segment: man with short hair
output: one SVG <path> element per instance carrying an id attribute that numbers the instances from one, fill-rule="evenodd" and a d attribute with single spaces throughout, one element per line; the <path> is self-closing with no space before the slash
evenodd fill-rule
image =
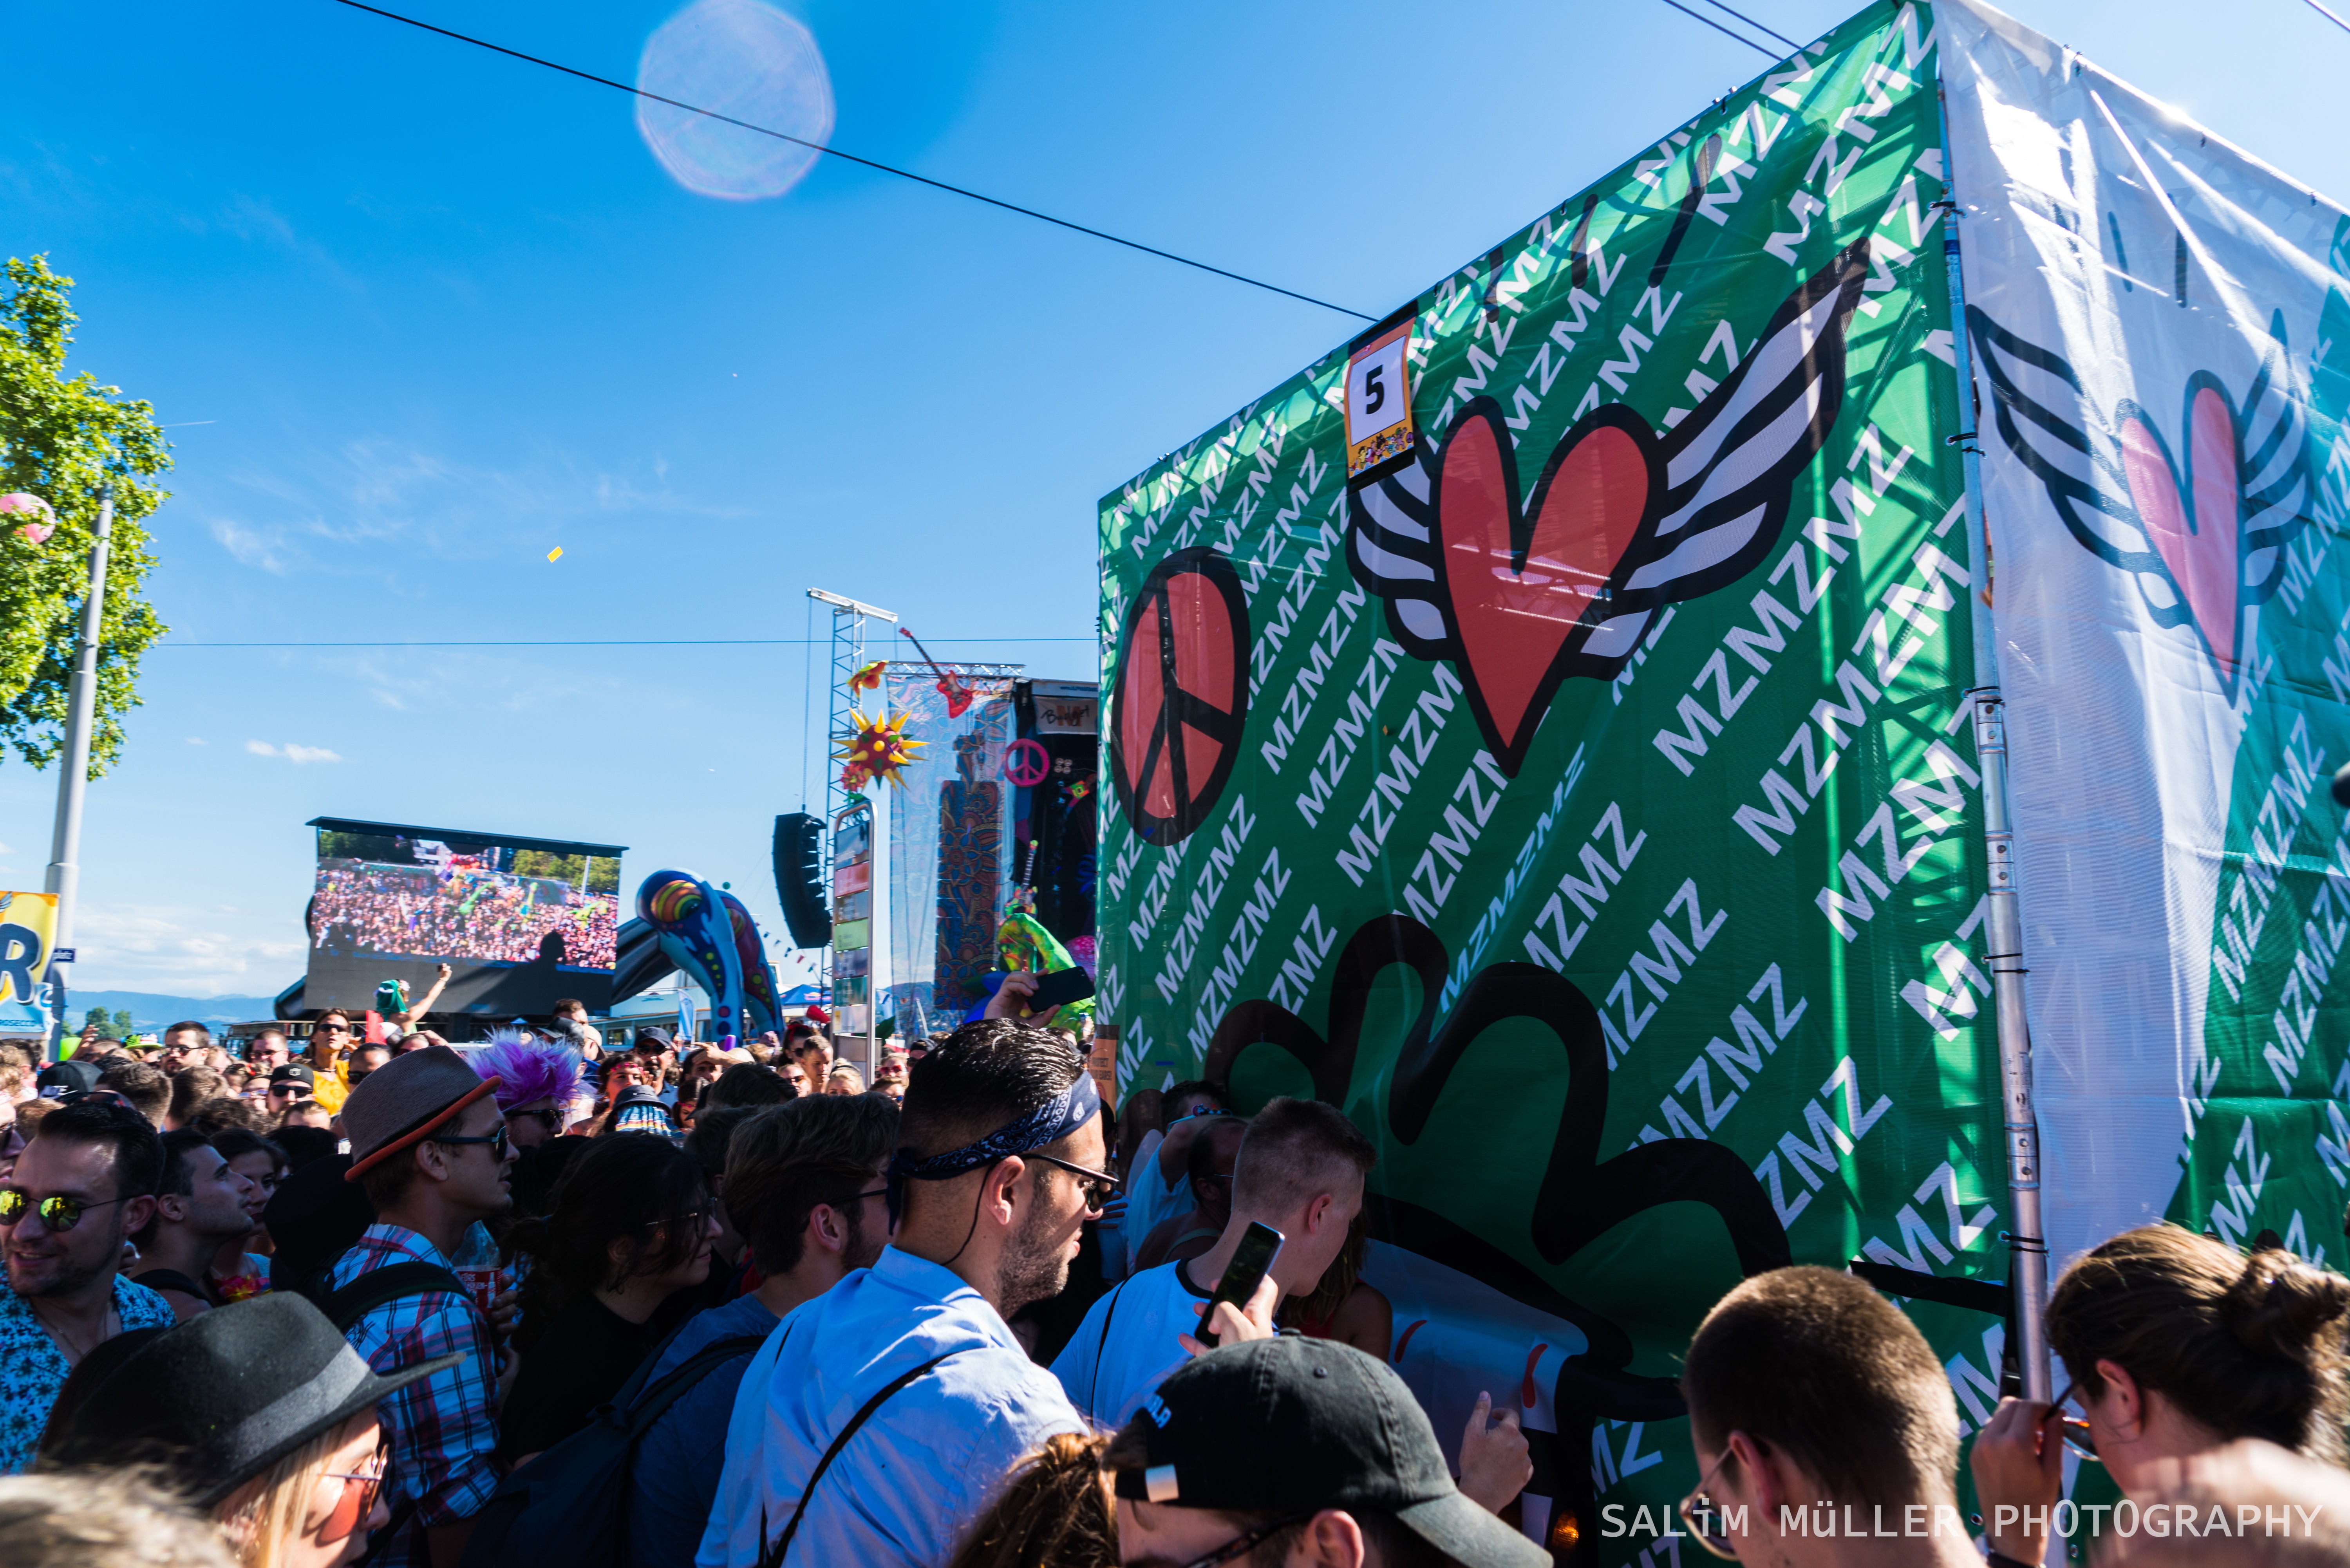
<path id="1" fill-rule="evenodd" d="M 782 1316 L 877 1261 L 888 1238 L 884 1173 L 898 1138 L 897 1107 L 865 1097 L 818 1096 L 749 1113 L 720 1110 L 713 1116 L 748 1116 L 732 1127 L 721 1190 L 727 1220 L 745 1241 L 764 1280 L 757 1291 L 694 1317 L 665 1346 L 647 1380 L 649 1386 L 710 1345 L 735 1337 L 767 1334 Z M 631 1480 L 629 1561 L 645 1568 L 684 1568 L 693 1562 L 719 1485 L 731 1411 L 754 1351 L 748 1348 L 709 1372 L 653 1426 L 641 1443 Z"/>
<path id="2" fill-rule="evenodd" d="M 346 1078 L 351 1088 L 355 1089 L 369 1075 L 388 1064 L 395 1054 L 391 1047 L 378 1044 L 361 1044 L 345 1064 Z"/>
<path id="3" fill-rule="evenodd" d="M 226 1093 L 226 1080 L 223 1074 L 207 1066 L 190 1064 L 171 1075 L 171 1096 L 163 1124 L 165 1130 L 175 1130 L 184 1127 L 195 1106 Z"/>
<path id="4" fill-rule="evenodd" d="M 356 1040 L 349 1013 L 331 1007 L 321 1012 L 313 1025 L 308 1046 L 308 1064 L 314 1075 L 313 1094 L 331 1115 L 339 1111 L 350 1090 L 340 1074 L 343 1054 Z"/>
<path id="5" fill-rule="evenodd" d="M 442 1045 L 399 1056 L 353 1090 L 341 1113 L 353 1160 L 344 1179 L 362 1182 L 378 1216 L 358 1243 L 334 1264 L 328 1288 L 339 1291 L 380 1269 L 416 1262 L 447 1270 L 469 1227 L 511 1209 L 508 1175 L 514 1157 L 494 1095 L 500 1080 L 482 1077 L 453 1050 Z M 387 1568 L 457 1568 L 476 1514 L 497 1486 L 495 1409 L 501 1392 L 500 1364 L 490 1323 L 467 1292 L 433 1289 L 401 1296 L 359 1316 L 346 1334 L 374 1370 L 383 1373 L 444 1356 L 454 1361 L 378 1404 L 390 1452 L 383 1497 L 400 1521 L 371 1561 Z"/>
<path id="6" fill-rule="evenodd" d="M 8 1291 L 0 1294 L 0 1474 L 20 1474 L 29 1467 L 52 1407 L 71 1369 L 96 1346 L 125 1331 L 172 1326 L 174 1314 L 160 1294 L 118 1276 L 125 1240 L 153 1213 L 163 1154 L 156 1128 L 128 1106 L 94 1098 L 58 1105 L 38 1118 L 29 1141 L 0 1191 L 0 1248 L 5 1248 Z"/>
<path id="7" fill-rule="evenodd" d="M 290 1059 L 289 1047 L 284 1031 L 272 1028 L 264 1030 L 250 1040 L 245 1046 L 244 1061 L 253 1071 L 265 1076 Z"/>
<path id="8" fill-rule="evenodd" d="M 153 1212 L 145 1226 L 131 1234 L 139 1253 L 128 1277 L 162 1295 L 181 1323 L 223 1303 L 207 1277 L 212 1262 L 225 1244 L 254 1233 L 257 1228 L 250 1210 L 255 1183 L 231 1167 L 202 1132 L 177 1129 L 163 1136 L 163 1170 Z"/>
<path id="9" fill-rule="evenodd" d="M 1348 1230 L 1362 1205 L 1365 1176 L 1377 1158 L 1372 1145 L 1339 1110 L 1323 1102 L 1282 1097 L 1273 1099 L 1247 1124 L 1234 1168 L 1230 1214 L 1215 1244 L 1195 1258 L 1140 1271 L 1097 1301 L 1052 1367 L 1072 1402 L 1106 1428 L 1121 1427 L 1164 1378 L 1189 1359 L 1178 1338 L 1196 1327 L 1199 1305 L 1210 1297 L 1253 1221 L 1281 1231 L 1284 1241 L 1271 1271 L 1281 1298 L 1310 1293 L 1346 1244 Z"/>
<path id="10" fill-rule="evenodd" d="M 1378 1360 L 1335 1341 L 1281 1337 L 1224 1346 L 1200 1356 L 1172 1374 L 1109 1444 L 1101 1461 L 1113 1479 L 1121 1563 L 1177 1563 L 1220 1560 L 1297 1568 L 1549 1568 L 1550 1555 L 1454 1485 L 1428 1418 L 1399 1376 Z"/>
<path id="11" fill-rule="evenodd" d="M 553 1016 L 577 1049 L 600 1051 L 603 1044 L 602 1034 L 593 1027 L 586 1004 L 577 999 L 557 999 L 551 1010 Z"/>
<path id="12" fill-rule="evenodd" d="M 161 1069 L 151 1064 L 123 1057 L 106 1060 L 99 1075 L 98 1086 L 118 1093 L 159 1129 L 163 1124 L 172 1098 L 172 1082 Z"/>
<path id="13" fill-rule="evenodd" d="M 791 1531 L 795 1562 L 931 1567 L 945 1563 L 1014 1461 L 1058 1432 L 1082 1433 L 1086 1426 L 1051 1376 L 1028 1359 L 1005 1319 L 1063 1288 L 1084 1222 L 1116 1188 L 1105 1174 L 1099 1096 L 1072 1043 L 1002 1019 L 965 1024 L 914 1068 L 886 1184 L 897 1229 L 876 1262 L 797 1309 L 747 1366 L 727 1433 L 723 1475 L 695 1561 L 703 1568 L 753 1568 Z M 773 1116 L 819 1102 L 796 1100 Z M 838 1460 L 816 1473 L 828 1449 Z"/>
<path id="14" fill-rule="evenodd" d="M 171 1024 L 162 1033 L 161 1050 L 155 1064 L 168 1074 L 175 1074 L 192 1064 L 203 1061 L 195 1054 L 211 1044 L 210 1031 L 203 1023 L 190 1020 Z"/>
<path id="15" fill-rule="evenodd" d="M 1864 1282 L 1840 1272 L 1798 1265 L 1751 1277 L 1721 1299 L 1700 1324 L 1684 1358 L 1681 1383 L 1702 1493 L 1712 1508 L 1700 1515 L 1745 1564 L 1808 1568 L 1862 1568 L 1892 1563 L 1980 1568 L 1981 1561 L 1957 1508 L 1958 1412 L 1949 1379 L 1930 1346 L 1907 1317 Z M 1850 1520 L 1833 1533 L 1815 1530 L 1815 1503 Z"/>

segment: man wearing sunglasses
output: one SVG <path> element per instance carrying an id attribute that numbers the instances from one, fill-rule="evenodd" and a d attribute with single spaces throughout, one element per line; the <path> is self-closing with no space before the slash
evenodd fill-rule
<path id="1" fill-rule="evenodd" d="M 29 1466 L 51 1408 L 72 1367 L 99 1345 L 128 1330 L 170 1327 L 175 1316 L 160 1293 L 118 1277 L 125 1239 L 152 1218 L 163 1158 L 161 1137 L 142 1116 L 117 1099 L 88 1096 L 63 1105 L 42 1118 L 0 1193 L 0 1248 L 5 1248 L 9 1291 L 0 1293 L 0 1474 L 19 1474 Z"/>
<path id="2" fill-rule="evenodd" d="M 895 1230 L 876 1262 L 797 1309 L 748 1365 L 734 1405 L 718 1492 L 695 1561 L 703 1568 L 751 1568 L 754 1563 L 931 1566 L 947 1561 L 1014 1461 L 1058 1432 L 1083 1433 L 1086 1425 L 1049 1374 L 1030 1360 L 1005 1322 L 1024 1304 L 1055 1295 L 1065 1284 L 1083 1224 L 1117 1188 L 1106 1175 L 1099 1096 L 1074 1044 L 1000 1018 L 967 1023 L 913 1068 L 885 1185 Z"/>
<path id="3" fill-rule="evenodd" d="M 340 1115 L 353 1156 L 345 1179 L 362 1182 L 378 1219 L 330 1271 L 329 1287 L 339 1292 L 379 1270 L 416 1262 L 448 1272 L 471 1225 L 509 1210 L 513 1148 L 494 1094 L 501 1080 L 481 1076 L 455 1050 L 438 1045 L 397 1056 L 354 1088 Z M 454 1354 L 454 1363 L 385 1399 L 380 1407 L 390 1455 L 386 1493 L 396 1516 L 383 1548 L 370 1561 L 383 1568 L 456 1568 L 479 1511 L 495 1488 L 496 1408 L 506 1382 L 491 1323 L 463 1289 L 421 1287 L 366 1311 L 348 1325 L 347 1337 L 379 1375 Z"/>
<path id="4" fill-rule="evenodd" d="M 1749 1278 L 1718 1303 L 1700 1327 L 1685 1357 L 1681 1386 L 1689 1408 L 1700 1485 L 1679 1505 L 1684 1531 L 1709 1552 L 1760 1568 L 1851 1568 L 1855 1564 L 1981 1568 L 1981 1561 L 1957 1509 L 1958 1411 L 1950 1383 L 1931 1347 L 1907 1317 L 1868 1286 L 1846 1273 L 1814 1267 L 1791 1267 Z"/>

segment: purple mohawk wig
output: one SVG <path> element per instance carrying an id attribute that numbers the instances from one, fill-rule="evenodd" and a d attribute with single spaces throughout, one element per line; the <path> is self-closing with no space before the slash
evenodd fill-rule
<path id="1" fill-rule="evenodd" d="M 547 1043 L 530 1033 L 503 1026 L 493 1033 L 487 1048 L 474 1054 L 473 1061 L 477 1073 L 484 1078 L 495 1076 L 500 1082 L 494 1095 L 502 1111 L 551 1098 L 559 1106 L 567 1104 L 578 1085 L 582 1058 L 569 1047 Z"/>

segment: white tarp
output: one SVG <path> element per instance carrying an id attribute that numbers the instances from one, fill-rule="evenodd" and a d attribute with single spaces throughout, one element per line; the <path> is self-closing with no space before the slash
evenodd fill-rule
<path id="1" fill-rule="evenodd" d="M 1993 572 L 1996 659 L 2011 711 L 2012 777 L 2052 1251 L 2060 1260 L 2124 1226 L 2166 1216 L 2230 1237 L 2271 1225 L 2306 1253 L 2340 1252 L 2341 1172 L 2312 1156 L 2312 1139 L 2338 1130 L 2342 1043 L 2326 918 L 2345 876 L 2327 870 L 2343 823 L 2322 782 L 2350 753 L 2342 680 L 2345 567 L 2334 545 L 2339 513 L 2322 486 L 2342 407 L 2340 330 L 2343 209 L 1988 6 L 1950 0 L 1937 7 Z"/>

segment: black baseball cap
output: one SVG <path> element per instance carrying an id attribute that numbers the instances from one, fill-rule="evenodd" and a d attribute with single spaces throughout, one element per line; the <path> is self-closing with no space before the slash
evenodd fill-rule
<path id="1" fill-rule="evenodd" d="M 289 1063 L 276 1067 L 270 1074 L 269 1082 L 273 1086 L 282 1084 L 298 1084 L 307 1089 L 315 1085 L 316 1075 L 310 1066 L 298 1063 Z"/>
<path id="2" fill-rule="evenodd" d="M 1426 1415 L 1399 1376 L 1381 1361 L 1334 1340 L 1285 1336 L 1217 1348 L 1189 1362 L 1167 1378 L 1126 1428 L 1144 1436 L 1148 1464 L 1117 1473 L 1115 1490 L 1118 1498 L 1230 1512 L 1289 1516 L 1332 1509 L 1386 1513 L 1464 1568 L 1549 1568 L 1551 1558 L 1544 1549 L 1459 1491 Z"/>
<path id="3" fill-rule="evenodd" d="M 78 1097 L 98 1088 L 102 1070 L 96 1061 L 70 1058 L 47 1066 L 37 1075 L 36 1084 L 39 1097 L 52 1099 Z"/>
<path id="4" fill-rule="evenodd" d="M 655 1024 L 637 1028 L 631 1050 L 670 1050 L 675 1047 L 674 1037 L 668 1029 Z"/>

